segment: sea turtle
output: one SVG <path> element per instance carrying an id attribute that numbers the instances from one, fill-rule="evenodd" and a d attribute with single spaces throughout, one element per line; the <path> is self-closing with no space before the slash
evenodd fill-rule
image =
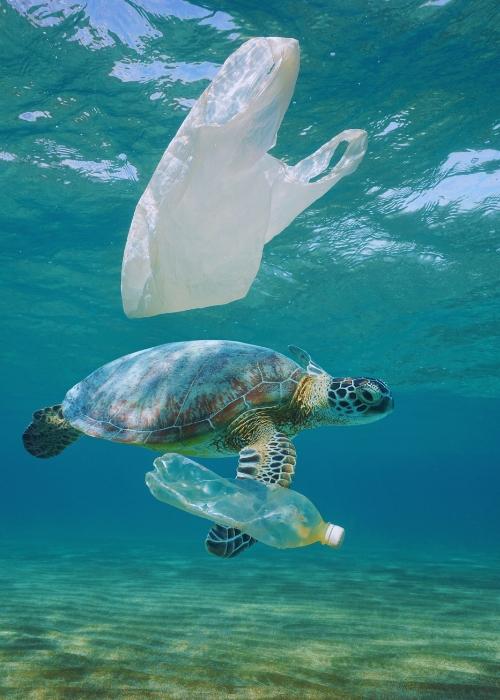
<path id="1" fill-rule="evenodd" d="M 294 346 L 288 346 L 295 361 L 271 349 L 232 341 L 193 341 L 167 344 L 133 353 L 103 366 L 69 390 L 62 404 L 42 409 L 33 413 L 33 421 L 23 433 L 24 447 L 33 455 L 40 458 L 54 457 L 85 434 L 113 441 L 138 445 L 161 453 L 172 452 L 201 457 L 219 457 L 240 454 L 236 478 L 251 478 L 290 487 L 295 471 L 296 453 L 291 439 L 302 430 L 324 425 L 348 426 L 376 421 L 393 410 L 393 398 L 387 386 L 379 380 L 365 377 L 345 378 L 332 377 L 319 367 L 306 352 Z M 230 558 L 248 548 L 256 540 L 238 530 L 214 524 L 207 537 L 206 549 L 219 557 Z"/>

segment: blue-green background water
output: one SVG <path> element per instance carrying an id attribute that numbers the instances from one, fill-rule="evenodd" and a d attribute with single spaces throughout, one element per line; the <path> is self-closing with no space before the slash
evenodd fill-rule
<path id="1" fill-rule="evenodd" d="M 2 540 L 0 638 L 0 698 L 315 697 L 499 698 L 499 593 L 500 481 L 498 442 L 500 412 L 499 307 L 500 233 L 500 8 L 495 0 L 398 0 L 242 2 L 128 1 L 0 0 L 1 143 L 0 148 L 2 403 L 3 453 L 0 486 Z M 355 429 L 327 428 L 299 435 L 296 488 L 311 498 L 324 516 L 347 527 L 345 546 L 338 554 L 317 546 L 290 554 L 258 546 L 231 562 L 212 560 L 203 550 L 206 523 L 154 501 L 143 482 L 154 455 L 144 450 L 84 438 L 53 461 L 37 461 L 23 451 L 20 437 L 34 409 L 60 402 L 69 388 L 97 367 L 123 354 L 161 343 L 201 338 L 223 338 L 270 346 L 284 353 L 289 342 L 305 348 L 330 373 L 379 375 L 393 390 L 397 409 L 384 421 Z M 193 103 L 228 55 L 250 36 L 291 36 L 301 41 L 301 72 L 273 154 L 293 164 L 345 128 L 367 129 L 370 148 L 357 172 L 340 183 L 266 246 L 259 275 L 246 298 L 227 306 L 131 321 L 122 312 L 118 274 L 133 210 L 161 156 Z M 231 477 L 236 460 L 211 460 L 210 467 Z"/>

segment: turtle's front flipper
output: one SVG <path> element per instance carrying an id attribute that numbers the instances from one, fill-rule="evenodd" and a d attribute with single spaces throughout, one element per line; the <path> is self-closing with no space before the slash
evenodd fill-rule
<path id="1" fill-rule="evenodd" d="M 267 440 L 262 439 L 240 451 L 237 478 L 251 478 L 270 484 L 278 484 L 289 489 L 294 476 L 296 460 L 296 454 L 293 444 L 283 433 L 273 432 Z M 206 539 L 205 544 L 207 551 L 222 558 L 233 558 L 253 545 L 256 540 L 240 530 L 216 524 L 211 528 Z"/>
<path id="2" fill-rule="evenodd" d="M 58 455 L 72 443 L 82 437 L 83 433 L 72 426 L 63 415 L 62 406 L 59 404 L 54 406 L 38 410 L 33 415 L 33 420 L 24 432 L 22 438 L 25 449 L 34 456 L 40 458 L 49 458 Z"/>
<path id="3" fill-rule="evenodd" d="M 258 442 L 247 447 L 240 451 L 237 473 L 237 478 L 252 478 L 270 484 L 278 484 L 286 488 L 290 487 L 295 473 L 296 453 L 292 442 L 282 433 L 275 431 L 267 441 Z"/>

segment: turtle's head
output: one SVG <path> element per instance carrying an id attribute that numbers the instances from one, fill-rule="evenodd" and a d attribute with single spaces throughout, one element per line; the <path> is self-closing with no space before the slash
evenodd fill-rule
<path id="1" fill-rule="evenodd" d="M 355 425 L 376 421 L 392 412 L 395 404 L 391 393 L 385 383 L 378 379 L 361 377 L 353 378 L 331 378 L 327 391 L 328 410 L 330 415 L 330 424 Z"/>
<path id="2" fill-rule="evenodd" d="M 353 378 L 349 377 L 343 378 L 332 377 L 313 361 L 307 352 L 295 346 L 289 346 L 289 350 L 299 364 L 314 381 L 308 380 L 309 405 L 314 408 L 313 413 L 315 424 L 340 425 L 356 425 L 376 421 L 390 413 L 394 407 L 394 401 L 391 393 L 385 383 L 378 379 L 361 377 Z"/>

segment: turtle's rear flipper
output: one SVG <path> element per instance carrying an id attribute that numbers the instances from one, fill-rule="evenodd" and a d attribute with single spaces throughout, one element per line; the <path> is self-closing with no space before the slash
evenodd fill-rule
<path id="1" fill-rule="evenodd" d="M 233 558 L 253 545 L 257 540 L 238 529 L 234 528 L 228 528 L 222 525 L 216 524 L 211 529 L 208 534 L 205 542 L 205 546 L 208 552 L 221 558 Z"/>
<path id="2" fill-rule="evenodd" d="M 59 454 L 72 443 L 82 437 L 83 433 L 75 428 L 64 418 L 61 405 L 57 405 L 36 411 L 33 415 L 33 420 L 24 432 L 22 438 L 25 449 L 32 455 L 39 458 L 49 458 Z"/>

